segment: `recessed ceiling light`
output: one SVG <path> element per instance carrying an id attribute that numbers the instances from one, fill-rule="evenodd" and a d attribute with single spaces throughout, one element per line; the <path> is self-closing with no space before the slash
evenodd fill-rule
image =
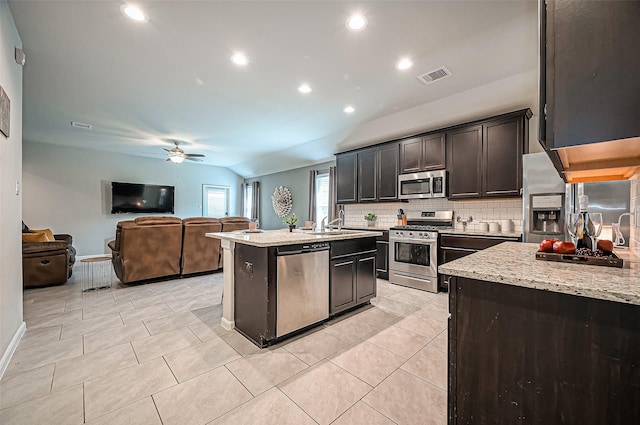
<path id="1" fill-rule="evenodd" d="M 122 4 L 120 8 L 123 14 L 124 14 L 131 19 L 138 22 L 145 22 L 143 23 L 149 22 L 148 16 L 138 7 L 134 5 L 126 4 Z"/>
<path id="2" fill-rule="evenodd" d="M 248 64 L 248 60 L 246 56 L 242 53 L 235 53 L 231 58 L 232 62 L 233 62 L 238 65 L 243 66 L 244 66 Z"/>
<path id="3" fill-rule="evenodd" d="M 345 113 L 350 114 L 354 112 L 355 110 L 355 108 L 354 107 L 349 105 L 350 106 L 346 106 L 343 110 Z"/>
<path id="4" fill-rule="evenodd" d="M 412 67 L 413 63 L 409 58 L 403 58 L 396 64 L 396 68 L 399 70 L 406 70 Z"/>
<path id="5" fill-rule="evenodd" d="M 354 31 L 358 31 L 363 29 L 365 28 L 367 24 L 367 20 L 364 16 L 359 14 L 355 14 L 350 17 L 347 21 L 347 28 Z"/>
<path id="6" fill-rule="evenodd" d="M 308 84 L 304 83 L 298 87 L 298 91 L 305 94 L 310 93 L 312 90 L 310 86 Z"/>

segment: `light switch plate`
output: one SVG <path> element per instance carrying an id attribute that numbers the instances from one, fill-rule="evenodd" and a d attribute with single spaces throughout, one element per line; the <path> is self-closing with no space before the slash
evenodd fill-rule
<path id="1" fill-rule="evenodd" d="M 15 192 L 16 196 L 19 196 L 20 194 L 20 181 L 18 180 L 16 180 Z"/>

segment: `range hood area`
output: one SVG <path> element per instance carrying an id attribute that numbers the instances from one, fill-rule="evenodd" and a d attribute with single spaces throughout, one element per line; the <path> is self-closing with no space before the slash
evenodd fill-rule
<path id="1" fill-rule="evenodd" d="M 550 150 L 546 150 L 560 175 L 568 183 L 581 183 L 601 181 L 628 180 L 640 172 L 640 137 L 580 145 Z"/>

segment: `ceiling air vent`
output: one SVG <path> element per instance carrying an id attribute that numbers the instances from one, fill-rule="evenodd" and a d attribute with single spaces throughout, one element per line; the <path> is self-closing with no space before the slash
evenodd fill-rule
<path id="1" fill-rule="evenodd" d="M 90 130 L 92 129 L 92 125 L 90 124 L 83 123 L 74 121 L 71 121 L 71 126 L 77 128 L 81 129 Z"/>
<path id="2" fill-rule="evenodd" d="M 417 79 L 426 85 L 435 81 L 451 75 L 451 72 L 444 66 L 434 70 L 426 73 L 417 77 Z"/>

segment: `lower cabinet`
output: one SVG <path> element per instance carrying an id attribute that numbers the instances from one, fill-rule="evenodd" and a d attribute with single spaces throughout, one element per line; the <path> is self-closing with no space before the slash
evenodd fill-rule
<path id="1" fill-rule="evenodd" d="M 517 242 L 521 241 L 521 237 L 498 236 L 468 235 L 441 234 L 440 237 L 438 259 L 438 264 L 443 264 L 466 256 L 479 251 L 504 242 Z M 439 289 L 444 291 L 448 290 L 448 285 L 447 280 L 444 275 L 439 275 Z"/>
<path id="2" fill-rule="evenodd" d="M 375 238 L 368 238 L 347 241 L 333 242 L 331 246 L 330 275 L 330 314 L 333 315 L 367 302 L 376 296 L 376 259 L 377 251 Z"/>

